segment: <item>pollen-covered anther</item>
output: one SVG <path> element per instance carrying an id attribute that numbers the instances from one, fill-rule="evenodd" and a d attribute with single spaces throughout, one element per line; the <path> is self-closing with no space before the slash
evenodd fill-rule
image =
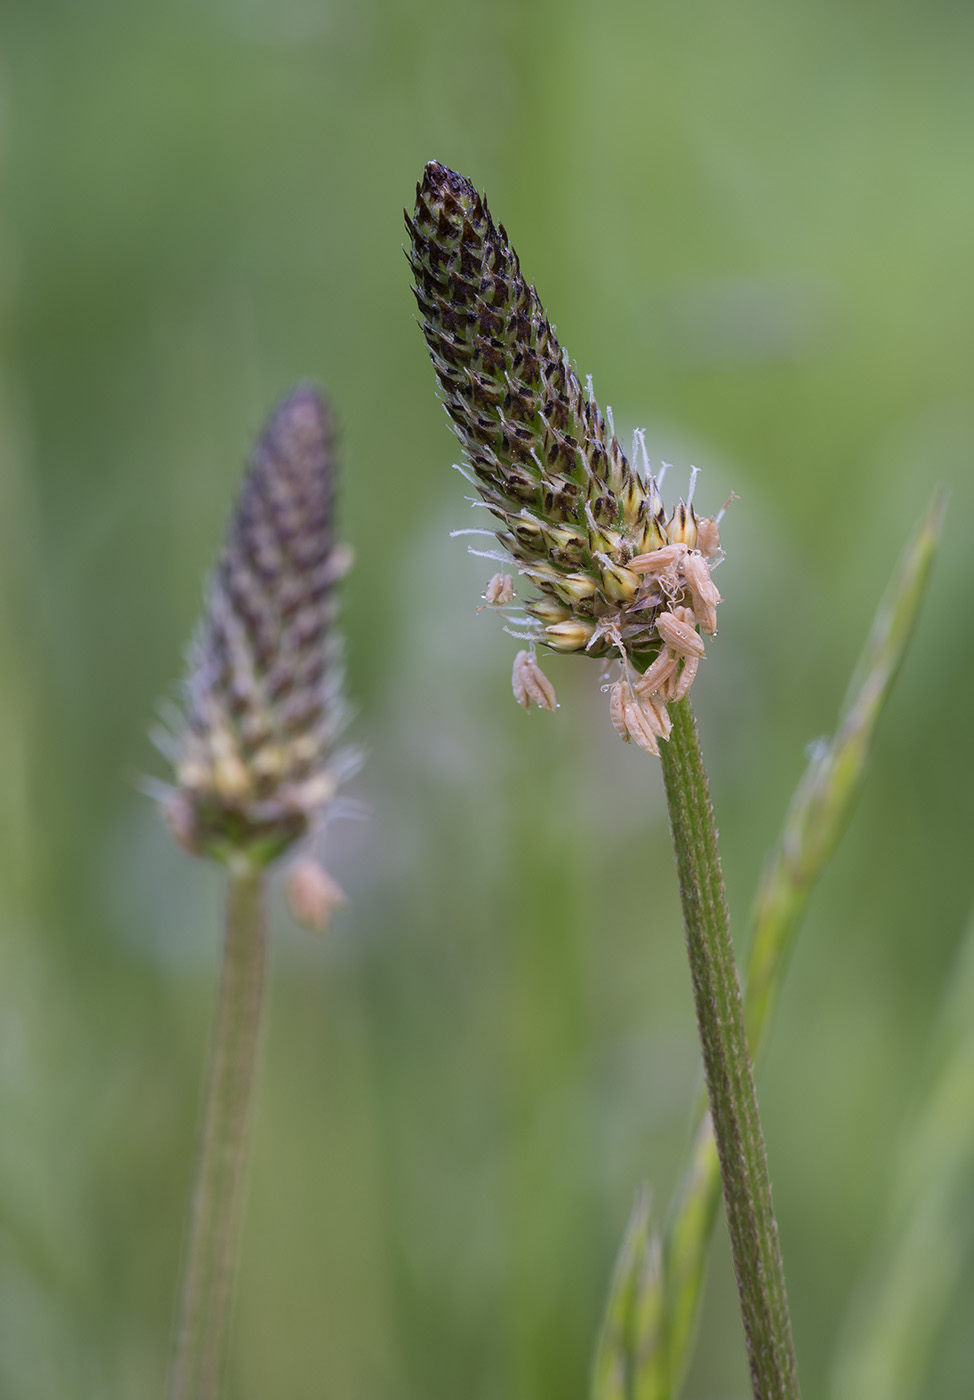
<path id="1" fill-rule="evenodd" d="M 634 685 L 634 689 L 639 696 L 648 696 L 663 688 L 678 669 L 678 659 L 668 647 L 663 647 L 656 658 Z"/>
<path id="2" fill-rule="evenodd" d="M 672 729 L 672 723 L 665 702 L 659 694 L 641 697 L 632 686 L 628 677 L 624 677 L 609 687 L 609 707 L 612 724 L 624 742 L 632 741 L 649 753 L 658 755 L 658 740 L 668 738 Z"/>
<path id="3" fill-rule="evenodd" d="M 687 553 L 682 566 L 683 574 L 692 596 L 694 613 L 701 630 L 711 635 L 716 634 L 716 607 L 722 600 L 719 592 L 714 584 L 706 561 L 701 553 L 693 551 Z"/>
<path id="4" fill-rule="evenodd" d="M 697 532 L 696 547 L 706 559 L 710 559 L 717 555 L 720 547 L 718 523 L 712 516 L 697 520 L 696 525 Z"/>
<path id="5" fill-rule="evenodd" d="M 528 650 L 520 650 L 515 657 L 512 674 L 512 688 L 515 700 L 528 712 L 532 703 L 545 710 L 552 711 L 558 706 L 554 687 L 542 671 L 533 652 Z"/>
<path id="6" fill-rule="evenodd" d="M 628 563 L 628 569 L 635 573 L 643 575 L 659 576 L 665 573 L 681 562 L 688 553 L 686 544 L 678 543 L 665 546 L 633 558 Z"/>
<path id="7" fill-rule="evenodd" d="M 647 714 L 651 712 L 657 726 L 657 731 L 660 738 L 667 740 L 672 730 L 672 722 L 665 701 L 658 691 L 642 700 L 641 707 Z"/>
<path id="8" fill-rule="evenodd" d="M 668 701 L 678 701 L 683 699 L 687 694 L 695 678 L 699 663 L 699 658 L 695 656 L 689 656 L 684 659 L 682 667 L 678 672 L 674 671 L 660 689 L 659 693 L 662 698 Z"/>
<path id="9" fill-rule="evenodd" d="M 329 582 L 339 582 L 346 577 L 354 565 L 355 561 L 355 552 L 354 547 L 346 543 L 338 543 L 333 548 L 327 576 Z"/>
<path id="10" fill-rule="evenodd" d="M 543 637 L 544 643 L 554 650 L 564 652 L 571 652 L 586 649 L 596 630 L 595 624 L 575 619 L 561 622 L 545 627 Z"/>
<path id="11" fill-rule="evenodd" d="M 498 607 L 503 606 L 511 602 L 515 596 L 514 581 L 511 575 L 498 572 L 493 575 L 488 583 L 483 596 L 488 605 Z"/>
<path id="12" fill-rule="evenodd" d="M 611 722 L 620 738 L 626 743 L 630 742 L 630 735 L 625 716 L 625 706 L 629 688 L 627 681 L 618 680 L 609 687 L 609 709 Z"/>
<path id="13" fill-rule="evenodd" d="M 290 912 L 297 922 L 317 932 L 328 932 L 334 912 L 349 904 L 347 896 L 335 880 L 312 855 L 302 855 L 289 867 L 285 880 L 285 894 Z"/>
<path id="14" fill-rule="evenodd" d="M 645 751 L 655 756 L 659 755 L 658 740 L 659 734 L 658 719 L 654 711 L 644 709 L 635 697 L 626 697 L 623 706 L 623 719 L 630 739 Z"/>
<path id="15" fill-rule="evenodd" d="M 689 609 L 681 608 L 673 612 L 665 611 L 659 614 L 656 620 L 657 631 L 666 645 L 677 655 L 685 657 L 703 657 L 705 653 L 704 643 L 691 621 L 685 619 L 678 614 L 688 614 L 693 617 Z"/>

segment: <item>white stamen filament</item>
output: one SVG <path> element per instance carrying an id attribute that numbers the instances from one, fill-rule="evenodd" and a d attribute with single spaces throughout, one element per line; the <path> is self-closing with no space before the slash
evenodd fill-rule
<path id="1" fill-rule="evenodd" d="M 474 556 L 496 562 L 508 567 L 512 567 L 512 561 L 510 556 L 499 551 L 482 551 L 469 546 L 467 552 Z M 518 572 L 524 572 L 520 568 Z"/>

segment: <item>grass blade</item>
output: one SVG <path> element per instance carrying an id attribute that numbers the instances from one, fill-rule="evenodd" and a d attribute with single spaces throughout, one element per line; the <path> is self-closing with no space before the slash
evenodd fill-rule
<path id="1" fill-rule="evenodd" d="M 592 1400 L 637 1400 L 635 1384 L 635 1357 L 639 1341 L 651 1350 L 655 1349 L 661 1314 L 660 1244 L 658 1230 L 653 1226 L 649 1191 L 644 1186 L 637 1195 L 618 1254 L 594 1362 L 591 1391 Z M 661 1400 L 654 1392 L 639 1390 L 638 1400 Z"/>

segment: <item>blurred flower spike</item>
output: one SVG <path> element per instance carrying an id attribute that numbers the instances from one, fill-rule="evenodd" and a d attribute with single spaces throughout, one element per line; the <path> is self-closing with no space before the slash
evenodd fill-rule
<path id="1" fill-rule="evenodd" d="M 595 401 L 590 380 L 584 391 L 535 291 L 524 279 L 503 225 L 495 225 L 484 200 L 466 178 L 433 161 L 426 168 L 412 216 L 406 215 L 415 293 L 428 346 L 447 409 L 465 456 L 461 468 L 501 526 L 493 533 L 503 550 L 472 551 L 515 570 L 539 592 L 516 613 L 504 612 L 509 632 L 534 646 L 620 659 L 621 676 L 610 688 L 610 712 L 619 734 L 653 753 L 669 731 L 665 703 L 687 694 L 705 650 L 701 634 L 715 635 L 718 594 L 710 570 L 721 557 L 717 518 L 699 518 L 692 507 L 694 471 L 686 500 L 666 511 L 640 433 L 633 441 L 641 466 L 630 464 Z M 511 592 L 491 579 L 485 598 L 509 609 Z"/>
<path id="2" fill-rule="evenodd" d="M 343 726 L 341 643 L 336 630 L 336 587 L 348 566 L 348 550 L 336 544 L 334 534 L 334 433 L 328 408 L 316 389 L 300 386 L 276 408 L 260 437 L 245 476 L 219 563 L 208 587 L 203 616 L 191 650 L 181 712 L 160 744 L 174 764 L 176 784 L 162 794 L 163 812 L 175 837 L 191 852 L 227 861 L 241 857 L 262 866 L 320 826 L 339 785 L 354 764 L 354 756 L 334 748 Z"/>

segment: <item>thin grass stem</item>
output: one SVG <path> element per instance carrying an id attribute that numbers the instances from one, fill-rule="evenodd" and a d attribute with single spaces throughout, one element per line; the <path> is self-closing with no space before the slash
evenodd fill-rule
<path id="1" fill-rule="evenodd" d="M 262 1015 L 265 954 L 262 871 L 245 857 L 237 855 L 230 863 L 223 955 L 206 1088 L 169 1392 L 170 1400 L 210 1400 L 218 1394 L 228 1329 L 244 1191 Z"/>

